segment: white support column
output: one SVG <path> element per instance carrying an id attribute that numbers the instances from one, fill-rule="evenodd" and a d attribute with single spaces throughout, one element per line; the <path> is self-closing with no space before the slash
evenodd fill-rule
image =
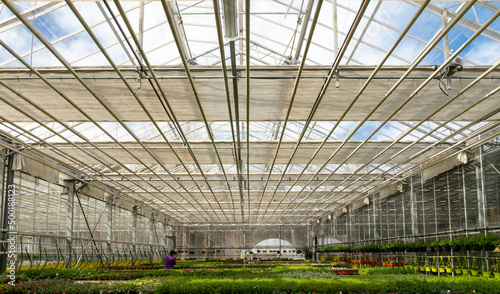
<path id="1" fill-rule="evenodd" d="M 412 176 L 410 179 L 410 185 L 411 189 L 410 193 L 411 211 L 411 225 L 412 230 L 411 234 L 413 235 L 417 235 L 419 233 L 418 228 L 418 215 L 417 210 L 416 193 L 414 187 L 414 181 Z"/>
<path id="2" fill-rule="evenodd" d="M 378 193 L 374 195 L 374 239 L 378 239 L 382 237 L 381 220 L 380 214 L 381 212 L 380 198 L 380 194 Z"/>
<path id="3" fill-rule="evenodd" d="M 151 217 L 149 220 L 149 238 L 148 242 L 150 245 L 150 250 L 152 251 L 150 257 L 150 262 L 153 263 L 154 259 L 154 247 L 151 245 L 155 244 L 154 239 L 155 241 L 155 220 L 156 216 L 153 212 L 151 215 Z"/>
<path id="4" fill-rule="evenodd" d="M 151 217 L 149 220 L 149 233 L 148 244 L 154 244 L 155 234 L 155 214 L 153 213 L 152 212 Z"/>
<path id="5" fill-rule="evenodd" d="M 110 195 L 107 200 L 106 207 L 107 222 L 106 223 L 106 239 L 109 243 L 112 239 L 113 217 L 113 195 Z"/>
<path id="6" fill-rule="evenodd" d="M 167 219 L 164 219 L 163 224 L 163 235 L 162 237 L 163 241 L 163 245 L 166 247 L 168 247 L 167 239 L 166 236 L 168 235 L 167 232 Z"/>
<path id="7" fill-rule="evenodd" d="M 478 222 L 477 226 L 485 228 L 487 224 L 486 223 L 486 215 L 485 196 L 484 181 L 483 162 L 483 158 L 482 149 L 480 146 L 479 151 L 479 165 L 476 165 L 476 185 L 477 191 L 478 213 Z"/>
<path id="8" fill-rule="evenodd" d="M 135 264 L 137 257 L 136 245 L 137 239 L 137 218 L 138 208 L 137 206 L 133 206 L 131 218 L 131 234 L 132 250 L 131 250 L 133 255 L 131 259 L 132 259 L 132 265 L 136 265 Z"/>
<path id="9" fill-rule="evenodd" d="M 74 213 L 74 207 L 75 185 L 75 181 L 67 181 L 65 182 L 67 194 L 67 210 L 66 227 L 66 231 L 65 235 L 67 236 L 66 241 L 66 249 L 67 255 L 66 264 L 66 268 L 71 268 L 72 258 L 72 237 L 73 233 Z"/>
<path id="10" fill-rule="evenodd" d="M 132 220 L 131 237 L 131 242 L 135 243 L 134 244 L 133 246 L 135 246 L 135 244 L 137 241 L 137 215 L 138 207 L 136 206 L 133 207 L 132 216 Z"/>

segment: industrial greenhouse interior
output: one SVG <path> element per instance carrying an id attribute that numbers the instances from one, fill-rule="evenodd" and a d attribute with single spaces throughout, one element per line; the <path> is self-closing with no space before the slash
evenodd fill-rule
<path id="1" fill-rule="evenodd" d="M 402 292 L 437 293 L 500 292 L 500 5 L 499 1 L 355 0 L 234 0 L 188 1 L 181 0 L 95 1 L 64 0 L 20 1 L 2 0 L 0 7 L 0 120 L 1 214 L 0 279 L 5 284 L 0 293 L 18 293 L 22 289 L 36 293 L 276 293 Z M 114 270 L 135 280 L 122 282 L 123 290 L 111 289 L 114 283 L 76 283 L 76 272 L 82 275 L 88 270 L 87 280 L 118 274 Z M 311 283 L 292 286 L 282 281 L 277 289 L 271 268 L 296 282 L 305 274 Z M 60 280 L 62 289 L 35 290 L 43 275 Z M 403 273 L 422 281 L 422 287 L 397 277 L 398 286 L 387 280 L 382 288 L 378 280 Z M 176 251 L 176 271 L 163 270 L 165 257 L 171 250 Z M 204 278 L 220 284 L 195 284 L 195 270 L 206 271 Z M 228 286 L 218 275 L 249 282 L 244 286 Z M 132 283 L 149 275 L 158 276 L 154 282 Z M 174 280 L 194 288 L 175 288 Z M 234 267 L 260 280 L 250 280 Z"/>

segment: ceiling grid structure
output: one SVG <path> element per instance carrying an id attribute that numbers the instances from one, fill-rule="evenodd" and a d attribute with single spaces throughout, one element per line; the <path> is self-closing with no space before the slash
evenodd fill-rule
<path id="1" fill-rule="evenodd" d="M 394 183 L 400 182 L 426 165 L 443 160 L 499 136 L 500 26 L 500 4 L 496 1 L 373 1 L 322 0 L 103 1 L 5 1 L 0 12 L 0 137 L 12 140 L 23 154 L 33 152 L 83 174 L 86 181 L 102 183 L 172 217 L 181 224 L 191 225 L 218 224 L 306 224 Z M 1 141 L 3 147 L 13 148 Z"/>

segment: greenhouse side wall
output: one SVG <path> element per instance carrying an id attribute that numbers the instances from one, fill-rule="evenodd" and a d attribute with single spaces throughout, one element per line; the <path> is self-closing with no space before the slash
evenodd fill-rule
<path id="1" fill-rule="evenodd" d="M 164 255 L 175 246 L 173 228 L 175 222 L 163 213 L 159 213 L 100 184 L 87 182 L 87 184 L 65 175 L 47 161 L 46 164 L 38 164 L 38 173 L 28 166 L 19 165 L 14 167 L 13 176 L 15 191 L 15 228 L 9 228 L 16 233 L 16 265 L 17 269 L 44 268 L 85 267 L 134 265 L 154 263 L 162 263 Z M 7 254 L 6 242 L 3 242 L 2 253 Z M 44 163 L 44 159 L 38 158 L 39 163 Z M 46 173 L 48 180 L 41 178 Z"/>
<path id="2" fill-rule="evenodd" d="M 367 204 L 355 208 L 353 204 L 348 205 L 347 209 L 323 218 L 313 227 L 313 234 L 317 236 L 319 247 L 343 244 L 348 245 L 382 244 L 396 242 L 412 242 L 420 240 L 439 240 L 445 238 L 454 238 L 458 236 L 479 233 L 498 233 L 500 226 L 500 150 L 497 139 L 475 151 L 467 163 L 458 165 L 431 178 L 425 178 L 422 172 L 401 180 L 400 191 L 384 196 L 382 191 L 367 196 Z"/>
<path id="3" fill-rule="evenodd" d="M 304 259 L 306 250 L 310 247 L 310 226 L 306 225 L 301 226 L 279 225 L 256 225 L 208 226 L 177 226 L 176 231 L 177 250 L 178 248 L 181 258 L 189 259 L 196 258 L 212 259 L 225 258 L 240 259 L 244 257 L 252 259 L 270 259 L 279 258 Z"/>

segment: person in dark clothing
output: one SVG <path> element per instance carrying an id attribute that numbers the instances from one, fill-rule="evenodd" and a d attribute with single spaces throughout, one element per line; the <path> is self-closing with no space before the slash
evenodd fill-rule
<path id="1" fill-rule="evenodd" d="M 175 259 L 176 252 L 173 250 L 171 250 L 169 254 L 169 255 L 166 256 L 164 260 L 165 262 L 165 269 L 174 269 L 174 267 L 176 263 L 176 257 Z"/>

